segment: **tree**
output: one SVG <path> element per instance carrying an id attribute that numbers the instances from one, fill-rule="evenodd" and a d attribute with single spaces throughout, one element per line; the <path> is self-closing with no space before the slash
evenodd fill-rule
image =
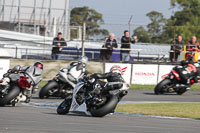
<path id="1" fill-rule="evenodd" d="M 77 7 L 72 9 L 70 19 L 71 17 L 70 24 L 72 26 L 82 26 L 83 24 L 83 20 L 86 15 L 87 15 L 86 24 L 86 38 L 89 39 L 94 39 L 96 37 L 101 38 L 105 38 L 106 35 L 107 37 L 109 33 L 108 32 L 106 29 L 101 29 L 100 26 L 101 23 L 104 23 L 102 16 L 103 15 L 99 13 L 93 9 L 89 9 L 88 7 Z"/>
<path id="2" fill-rule="evenodd" d="M 151 40 L 148 34 L 148 31 L 143 28 L 145 27 L 142 26 L 137 27 L 134 31 L 134 36 L 137 36 L 138 38 L 138 42 L 147 43 L 151 42 Z"/>
<path id="3" fill-rule="evenodd" d="M 195 35 L 198 37 L 200 34 L 200 29 L 199 25 L 200 21 L 200 9 L 199 11 L 200 4 L 200 0 L 171 0 L 171 7 L 174 8 L 179 8 L 180 10 L 174 13 L 168 21 L 167 26 L 166 24 L 166 29 L 164 34 L 167 35 L 168 33 L 168 40 L 175 38 L 173 37 L 177 35 L 181 35 L 183 36 L 183 40 L 186 42 L 191 39 L 191 36 Z M 176 31 L 175 33 L 174 35 L 174 31 Z M 175 28 L 176 26 L 176 30 Z"/>
<path id="4" fill-rule="evenodd" d="M 147 15 L 151 21 L 151 23 L 147 25 L 148 30 L 148 34 L 151 39 L 151 42 L 154 43 L 159 43 L 163 42 L 162 34 L 164 29 L 165 23 L 166 25 L 166 20 L 163 15 L 162 13 L 155 11 L 151 11 L 153 12 L 149 12 Z"/>
<path id="5" fill-rule="evenodd" d="M 152 11 L 146 14 L 146 16 L 148 16 L 151 22 L 151 23 L 146 26 L 147 30 L 145 30 L 145 28 L 141 26 L 135 29 L 134 31 L 134 35 L 138 36 L 139 42 L 154 43 L 164 43 L 165 41 L 163 34 L 164 29 L 165 31 L 165 26 L 167 21 L 164 17 L 162 13 L 156 11 Z"/>

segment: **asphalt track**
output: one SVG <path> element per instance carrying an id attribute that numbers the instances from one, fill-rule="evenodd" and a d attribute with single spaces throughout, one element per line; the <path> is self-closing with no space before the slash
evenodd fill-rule
<path id="1" fill-rule="evenodd" d="M 147 116 L 129 115 L 125 115 L 116 113 L 113 115 L 108 115 L 102 118 L 96 118 L 80 115 L 56 115 L 56 107 L 40 106 L 35 106 L 34 102 L 35 103 L 43 103 L 43 105 L 50 103 L 58 103 L 62 101 L 61 99 L 48 99 L 42 100 L 37 98 L 37 96 L 34 96 L 30 104 L 19 104 L 15 107 L 9 107 L 11 106 L 4 107 L 0 107 L 0 133 L 78 133 L 140 133 L 200 133 L 200 120 L 194 120 L 190 119 L 186 120 L 182 119 L 158 118 Z M 200 102 L 200 92 L 186 92 L 183 96 L 175 95 L 167 95 L 157 96 L 152 93 L 152 91 L 138 91 L 130 91 L 128 95 L 122 100 L 127 101 L 132 101 L 137 103 L 144 102 Z"/>

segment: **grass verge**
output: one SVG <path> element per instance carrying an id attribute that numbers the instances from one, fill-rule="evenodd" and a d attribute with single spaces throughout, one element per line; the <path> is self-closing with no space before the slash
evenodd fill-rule
<path id="1" fill-rule="evenodd" d="M 135 90 L 154 90 L 155 86 L 156 85 L 142 85 L 136 84 L 132 84 L 130 89 Z M 198 84 L 193 85 L 191 87 L 191 91 L 200 91 L 200 85 Z"/>
<path id="2" fill-rule="evenodd" d="M 174 117 L 187 118 L 200 119 L 200 103 L 150 103 L 152 104 L 149 103 L 145 104 L 122 104 L 117 106 L 116 110 L 117 112 L 130 113 L 140 114 L 149 115 L 167 116 Z"/>
<path id="3" fill-rule="evenodd" d="M 47 84 L 48 81 L 42 81 L 39 87 L 41 88 L 46 84 Z"/>

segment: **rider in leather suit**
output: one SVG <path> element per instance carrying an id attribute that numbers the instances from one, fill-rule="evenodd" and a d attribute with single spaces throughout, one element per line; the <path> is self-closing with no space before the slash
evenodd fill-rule
<path id="1" fill-rule="evenodd" d="M 40 76 L 42 73 L 43 68 L 43 64 L 40 62 L 35 62 L 33 66 L 22 66 L 18 65 L 11 69 L 10 70 L 11 73 L 14 73 L 23 72 L 29 76 L 31 78 L 37 77 L 39 73 Z M 31 97 L 33 93 L 37 92 L 38 89 L 41 81 L 43 80 L 41 79 L 37 79 L 40 80 L 35 82 L 37 82 L 36 86 L 32 86 L 32 87 L 26 89 L 25 93 L 26 97 L 26 101 L 24 101 L 28 103 L 29 102 Z"/>
<path id="2" fill-rule="evenodd" d="M 98 81 L 100 84 L 102 88 L 101 89 L 103 90 L 94 90 L 96 93 L 105 92 L 113 90 L 120 89 L 123 85 L 124 81 L 125 82 L 121 75 L 122 71 L 120 67 L 121 66 L 113 66 L 110 70 L 110 72 L 103 74 L 96 73 L 90 76 L 91 78 L 98 79 L 106 79 L 107 81 L 108 82 L 104 82 L 99 80 Z M 125 91 L 121 91 L 123 92 L 119 93 L 119 97 L 122 97 L 127 94 L 127 90 L 125 93 Z"/>
<path id="3" fill-rule="evenodd" d="M 181 80 L 185 83 L 189 85 L 190 85 L 190 80 L 191 78 L 195 81 L 193 82 L 196 83 L 198 82 L 198 78 L 200 75 L 200 67 L 199 63 L 196 63 L 191 60 L 188 61 L 188 60 L 184 61 L 181 61 L 181 66 L 178 66 L 176 69 L 176 70 L 180 75 Z"/>

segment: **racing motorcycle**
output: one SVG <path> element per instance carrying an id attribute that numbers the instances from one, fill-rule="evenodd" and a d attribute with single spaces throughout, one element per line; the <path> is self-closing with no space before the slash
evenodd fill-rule
<path id="1" fill-rule="evenodd" d="M 9 69 L 6 74 L 4 74 L 2 79 L 0 81 L 0 106 L 10 105 L 15 106 L 17 103 L 22 102 L 26 102 L 26 103 L 30 102 L 30 98 L 32 93 L 36 93 L 32 91 L 36 91 L 38 87 L 42 80 L 42 69 L 39 69 L 35 67 L 30 67 L 25 71 L 20 71 L 20 66 L 15 66 L 13 69 Z"/>
<path id="2" fill-rule="evenodd" d="M 73 95 L 66 97 L 64 101 L 57 107 L 57 113 L 63 115 L 63 114 L 80 112 L 90 116 L 97 117 L 102 117 L 110 113 L 113 113 L 118 103 L 124 95 L 125 96 L 128 92 L 129 86 L 127 83 L 111 82 L 106 83 L 108 86 L 116 84 L 121 84 L 123 85 L 120 89 L 112 91 L 105 91 L 101 89 L 102 87 L 99 80 L 95 79 L 90 79 L 90 77 L 85 75 L 84 77 L 79 79 L 79 81 L 73 91 Z"/>
<path id="3" fill-rule="evenodd" d="M 70 65 L 66 68 L 61 68 L 56 76 L 52 80 L 48 81 L 48 83 L 43 87 L 41 89 L 39 93 L 39 98 L 44 99 L 42 98 L 55 97 L 59 97 L 64 98 L 69 95 L 72 95 L 73 88 L 74 88 L 78 80 L 78 78 L 82 77 L 86 71 L 85 68 L 85 64 L 84 64 L 80 62 L 79 63 L 75 63 L 72 65 Z"/>
<path id="4" fill-rule="evenodd" d="M 165 93 L 177 93 L 178 95 L 182 95 L 184 93 L 188 90 L 190 89 L 191 85 L 192 85 L 197 82 L 198 78 L 197 80 L 198 75 L 188 76 L 188 72 L 189 74 L 193 71 L 197 72 L 196 67 L 194 67 L 194 65 L 189 64 L 185 70 L 184 68 L 184 71 L 182 66 L 175 66 L 172 70 L 161 82 L 157 84 L 154 90 L 154 93 L 157 95 Z M 186 78 L 187 76 L 187 81 L 183 81 L 181 74 L 185 74 Z M 183 70 L 180 70 L 181 69 Z"/>

